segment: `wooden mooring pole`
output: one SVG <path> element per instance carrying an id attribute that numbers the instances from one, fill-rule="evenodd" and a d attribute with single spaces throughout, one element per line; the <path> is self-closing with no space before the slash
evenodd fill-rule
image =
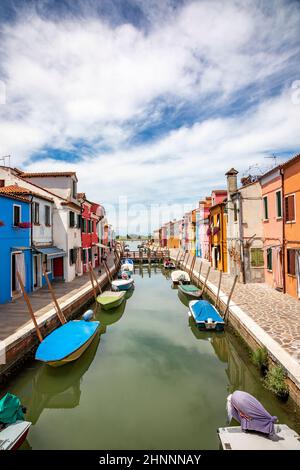
<path id="1" fill-rule="evenodd" d="M 61 310 L 57 300 L 56 297 L 54 290 L 52 286 L 45 268 L 44 267 L 43 273 L 45 277 L 50 293 L 54 304 L 56 309 L 57 315 L 61 323 L 61 324 L 65 324 L 67 322 L 66 319 Z"/>
<path id="2" fill-rule="evenodd" d="M 220 270 L 220 273 L 218 287 L 217 295 L 216 299 L 215 306 L 217 309 L 217 305 L 219 300 L 219 296 L 221 284 L 222 276 L 222 270 Z"/>
<path id="3" fill-rule="evenodd" d="M 92 267 L 90 263 L 90 271 L 93 277 L 97 287 L 98 287 L 99 293 L 100 295 L 102 292 L 102 290 L 99 282 L 98 281 L 97 276 L 95 274 L 94 269 L 93 271 Z"/>
<path id="4" fill-rule="evenodd" d="M 224 315 L 224 320 L 228 319 L 227 318 L 227 315 L 229 310 L 229 306 L 234 289 L 238 278 L 238 275 L 236 275 L 234 279 L 233 283 L 228 299 L 226 309 Z"/>
<path id="5" fill-rule="evenodd" d="M 27 305 L 28 310 L 30 314 L 32 320 L 34 324 L 39 341 L 42 342 L 43 340 L 43 338 L 40 330 L 36 320 L 28 294 L 27 294 L 21 277 L 18 271 L 16 271 L 16 275 L 21 288 L 22 293 L 24 298 Z"/>
<path id="6" fill-rule="evenodd" d="M 209 266 L 208 265 L 208 269 L 205 279 L 205 283 L 204 281 L 203 287 L 201 292 L 201 296 L 202 296 L 206 287 L 207 282 L 211 267 Z"/>
<path id="7" fill-rule="evenodd" d="M 94 297 L 96 302 L 97 297 L 97 293 L 94 285 L 94 281 L 92 271 L 92 267 L 90 263 L 89 268 L 89 274 L 92 286 Z"/>
<path id="8" fill-rule="evenodd" d="M 193 277 L 193 271 L 196 260 L 196 256 L 194 255 L 192 259 L 189 273 L 190 277 L 191 281 Z"/>

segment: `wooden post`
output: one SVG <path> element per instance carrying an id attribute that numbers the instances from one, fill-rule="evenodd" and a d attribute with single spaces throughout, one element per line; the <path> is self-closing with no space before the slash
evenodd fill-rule
<path id="1" fill-rule="evenodd" d="M 233 283 L 228 299 L 226 309 L 224 315 L 224 321 L 226 318 L 226 316 L 228 312 L 229 308 L 229 306 L 234 289 L 238 278 L 238 275 L 236 275 L 234 279 Z"/>
<path id="2" fill-rule="evenodd" d="M 50 281 L 47 273 L 45 268 L 44 267 L 43 271 L 48 287 L 54 304 L 57 312 L 57 315 L 62 325 L 66 323 L 66 319 L 61 310 L 55 295 L 55 293 Z"/>
<path id="3" fill-rule="evenodd" d="M 184 267 L 185 271 L 187 269 L 188 263 L 190 257 L 190 253 L 188 253 L 188 255 L 186 263 Z"/>
<path id="4" fill-rule="evenodd" d="M 89 273 L 91 282 L 94 295 L 95 300 L 97 299 L 97 295 L 96 290 L 94 284 L 93 276 L 92 272 L 92 268 L 90 264 L 89 267 Z"/>
<path id="5" fill-rule="evenodd" d="M 106 272 L 108 279 L 108 280 L 111 284 L 112 279 L 111 278 L 110 272 L 108 267 L 106 261 L 104 261 L 104 264 Z"/>
<path id="6" fill-rule="evenodd" d="M 220 273 L 218 287 L 217 295 L 216 299 L 215 306 L 216 308 L 219 300 L 219 296 L 221 284 L 222 275 L 222 271 L 220 269 Z"/>
<path id="7" fill-rule="evenodd" d="M 98 280 L 92 268 L 91 263 L 90 265 L 90 272 L 91 272 L 97 287 L 98 287 L 99 293 L 100 295 L 102 292 L 102 290 L 99 282 L 98 281 Z"/>
<path id="8" fill-rule="evenodd" d="M 16 271 L 17 278 L 21 288 L 23 296 L 26 302 L 28 310 L 30 314 L 32 320 L 34 324 L 39 341 L 42 342 L 43 340 L 43 338 L 40 330 L 35 317 L 29 298 L 28 294 L 27 294 L 21 277 L 18 271 Z"/>
<path id="9" fill-rule="evenodd" d="M 209 265 L 208 270 L 206 276 L 205 281 L 203 285 L 202 291 L 201 292 L 201 296 L 202 296 L 206 287 L 207 282 L 211 267 Z"/>
<path id="10" fill-rule="evenodd" d="M 196 259 L 196 258 L 195 254 L 192 259 L 191 265 L 189 273 L 191 280 L 192 280 L 193 275 L 193 271 Z"/>
<path id="11" fill-rule="evenodd" d="M 179 256 L 180 252 L 180 250 L 178 250 L 177 256 L 175 261 L 175 265 L 177 268 Z"/>

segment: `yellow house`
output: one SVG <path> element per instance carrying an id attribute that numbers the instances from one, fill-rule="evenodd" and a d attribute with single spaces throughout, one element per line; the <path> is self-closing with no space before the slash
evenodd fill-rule
<path id="1" fill-rule="evenodd" d="M 210 219 L 209 234 L 211 242 L 210 244 L 211 248 L 211 262 L 212 266 L 220 271 L 227 272 L 227 216 L 225 212 L 226 204 L 223 202 L 221 202 L 216 204 L 210 208 Z"/>

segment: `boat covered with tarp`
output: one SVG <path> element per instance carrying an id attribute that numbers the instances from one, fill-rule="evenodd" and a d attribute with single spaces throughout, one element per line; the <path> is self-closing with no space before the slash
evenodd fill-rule
<path id="1" fill-rule="evenodd" d="M 31 424 L 31 422 L 25 420 L 24 414 L 26 409 L 22 405 L 19 398 L 11 393 L 7 393 L 0 401 L 0 450 L 15 450 L 20 447 L 26 438 Z"/>
<path id="2" fill-rule="evenodd" d="M 248 393 L 243 391 L 236 390 L 236 391 L 229 395 L 227 399 L 227 405 L 228 421 L 230 422 L 232 418 L 241 424 L 242 431 L 254 431 L 269 435 L 273 435 L 275 432 L 274 426 L 277 421 L 277 416 L 272 416 L 255 397 Z"/>
<path id="3" fill-rule="evenodd" d="M 185 295 L 187 297 L 191 299 L 191 300 L 200 299 L 202 294 L 202 290 L 194 284 L 181 284 L 181 282 L 178 286 L 178 291 Z"/>
<path id="4" fill-rule="evenodd" d="M 93 340 L 100 325 L 100 321 L 93 321 L 89 322 L 82 320 L 73 320 L 64 324 L 55 330 L 43 339 L 36 352 L 35 358 L 52 366 L 57 367 L 73 361 L 79 358 L 87 348 Z"/>
<path id="5" fill-rule="evenodd" d="M 209 302 L 205 300 L 197 300 L 199 301 L 194 300 L 189 302 L 189 309 L 192 316 L 193 317 L 198 328 L 202 330 L 213 330 L 220 331 L 224 330 L 224 321 L 214 306 Z"/>
<path id="6" fill-rule="evenodd" d="M 182 270 L 176 270 L 171 272 L 171 278 L 174 284 L 180 284 L 178 283 L 186 284 L 190 283 L 190 278 L 189 274 Z"/>
<path id="7" fill-rule="evenodd" d="M 126 292 L 124 291 L 106 291 L 99 295 L 98 295 L 96 299 L 97 303 L 101 305 L 101 306 L 104 310 L 108 310 L 113 309 L 119 306 L 125 300 L 125 296 Z"/>

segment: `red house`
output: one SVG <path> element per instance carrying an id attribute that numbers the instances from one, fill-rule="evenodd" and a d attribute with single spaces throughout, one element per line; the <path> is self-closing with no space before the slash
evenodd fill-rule
<path id="1" fill-rule="evenodd" d="M 82 252 L 83 272 L 87 272 L 90 262 L 94 268 L 100 264 L 99 245 L 98 229 L 97 225 L 101 217 L 101 206 L 86 199 L 85 193 L 78 193 L 77 197 L 79 202 L 81 203 L 81 230 L 82 248 Z"/>

